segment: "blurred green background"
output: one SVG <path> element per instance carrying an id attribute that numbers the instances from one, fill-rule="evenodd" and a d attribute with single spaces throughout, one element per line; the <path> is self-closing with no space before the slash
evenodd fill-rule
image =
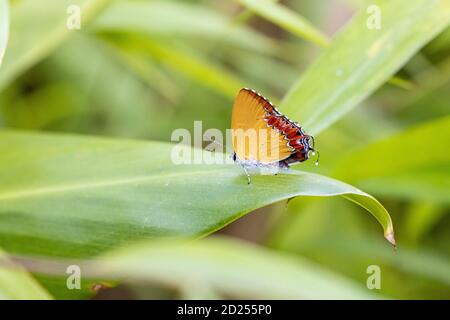
<path id="1" fill-rule="evenodd" d="M 270 6 L 277 1 L 188 0 L 184 1 L 83 1 L 81 30 L 66 30 L 66 7 L 74 1 L 16 0 L 9 3 L 11 24 L 9 42 L 0 72 L 0 126 L 4 128 L 93 135 L 169 142 L 172 131 L 179 128 L 193 129 L 193 120 L 203 120 L 203 128 L 230 128 L 232 102 L 240 87 L 252 87 L 279 104 L 301 75 L 308 72 L 336 34 L 359 10 L 363 15 L 370 2 L 361 0 L 280 1 L 280 6 L 288 11 L 276 16 Z M 234 222 L 218 232 L 235 246 L 247 246 L 246 241 L 257 243 L 258 247 L 249 246 L 248 251 L 261 250 L 268 257 L 259 257 L 241 268 L 260 268 L 265 258 L 273 262 L 272 254 L 297 258 L 355 283 L 373 296 L 404 299 L 449 299 L 450 295 L 450 164 L 448 144 L 450 140 L 450 30 L 447 26 L 421 39 L 407 38 L 416 45 L 392 78 L 364 99 L 355 97 L 355 108 L 350 108 L 325 125 L 318 121 L 304 125 L 306 131 L 312 130 L 321 156 L 320 167 L 306 162 L 293 168 L 323 174 L 352 184 L 376 197 L 391 214 L 395 226 L 398 248 L 395 252 L 381 236 L 378 224 L 359 207 L 345 199 L 304 197 L 262 208 Z M 196 285 L 176 291 L 152 278 L 148 283 L 131 283 L 100 293 L 99 297 L 202 298 L 255 297 L 244 288 L 235 288 L 224 295 Z M 380 265 L 382 274 L 380 291 L 365 289 L 368 265 Z M 279 109 L 303 125 L 302 113 L 293 114 L 294 107 L 302 110 L 302 102 L 283 101 Z M 325 65 L 334 73 L 341 74 L 340 59 L 357 51 L 358 41 L 354 41 L 343 55 Z M 311 92 L 320 92 L 330 85 L 325 71 L 317 83 L 308 87 Z M 221 255 L 221 244 L 212 239 L 202 239 L 213 243 L 206 253 Z M 397 19 L 407 26 L 414 15 L 399 11 Z M 57 297 L 71 297 L 71 293 L 57 293 L 49 281 L 43 284 Z M 391 43 L 390 52 L 401 51 L 404 42 Z M 260 276 L 283 273 L 275 266 Z M 364 39 L 366 30 L 361 29 L 357 38 Z M 222 267 L 231 273 L 237 266 Z M 232 253 L 232 247 L 225 246 L 222 251 Z M 243 243 L 231 241 L 228 237 L 242 239 Z M 219 271 L 210 278 L 225 276 Z M 269 297 L 290 297 L 288 293 Z M 328 297 L 311 293 L 311 297 Z"/>

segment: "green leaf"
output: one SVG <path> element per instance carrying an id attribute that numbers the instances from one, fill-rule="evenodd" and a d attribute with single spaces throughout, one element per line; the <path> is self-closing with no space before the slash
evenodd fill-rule
<path id="1" fill-rule="evenodd" d="M 365 6 L 335 38 L 331 45 L 293 86 L 288 93 L 280 106 L 283 111 L 294 118 L 299 119 L 307 131 L 316 134 L 329 126 L 343 116 L 360 102 L 372 93 L 406 63 L 410 57 L 448 25 L 450 21 L 450 2 L 443 0 L 394 0 L 373 1 L 381 8 L 381 29 L 369 29 L 366 25 L 368 16 Z M 399 19 L 399 11 L 404 18 Z"/>
<path id="2" fill-rule="evenodd" d="M 110 1 L 108 0 L 61 0 L 56 2 L 51 0 L 23 0 L 14 4 L 11 9 L 11 32 L 8 50 L 3 63 L 2 71 L 0 74 L 0 91 L 8 85 L 15 79 L 24 72 L 47 56 L 70 36 L 73 32 L 81 32 L 78 30 L 69 30 L 66 25 L 66 20 L 69 16 L 66 9 L 71 5 L 80 5 L 82 14 L 81 29 Z M 45 14 L 35 14 L 41 11 L 45 7 Z"/>
<path id="3" fill-rule="evenodd" d="M 310 41 L 322 47 L 327 46 L 329 42 L 327 36 L 317 29 L 308 21 L 305 18 L 286 7 L 276 2 L 269 0 L 235 0 L 247 8 L 277 25 L 296 35 L 301 37 L 308 41 Z"/>
<path id="4" fill-rule="evenodd" d="M 9 300 L 13 299 L 24 300 L 44 300 L 51 299 L 50 294 L 43 288 L 39 284 L 25 269 L 9 260 L 6 255 L 0 249 L 0 300 Z"/>
<path id="5" fill-rule="evenodd" d="M 221 295 L 241 298 L 264 299 L 366 299 L 374 297 L 362 286 L 356 284 L 304 259 L 274 252 L 257 246 L 230 239 L 214 237 L 192 242 L 163 241 L 145 242 L 111 253 L 101 259 L 99 263 L 107 275 L 141 281 L 148 280 L 169 285 L 174 288 L 182 289 L 186 287 L 196 288 L 196 292 L 216 292 Z"/>
<path id="6" fill-rule="evenodd" d="M 387 239 L 394 244 L 392 223 L 388 213 L 378 201 L 369 195 L 347 184 L 322 176 L 306 172 L 292 171 L 275 176 L 269 175 L 254 175 L 249 186 L 241 168 L 234 164 L 212 165 L 174 165 L 171 159 L 174 145 L 165 143 L 113 140 L 87 137 L 3 131 L 0 135 L 0 165 L 3 169 L 0 173 L 0 237 L 5 250 L 29 254 L 81 257 L 92 256 L 110 247 L 122 245 L 134 239 L 167 236 L 202 236 L 212 233 L 256 208 L 297 196 L 334 196 L 341 195 L 369 210 L 382 225 Z M 181 151 L 187 153 L 192 152 L 194 157 L 211 157 L 211 153 L 179 146 Z"/>
<path id="7" fill-rule="evenodd" d="M 449 203 L 450 195 L 450 154 L 446 152 L 450 138 L 450 115 L 443 118 L 414 127 L 401 133 L 371 144 L 362 149 L 350 153 L 337 162 L 333 176 L 367 188 L 373 192 L 391 197 L 398 196 L 416 199 L 425 199 Z M 347 169 L 351 162 L 351 170 Z"/>
<path id="8" fill-rule="evenodd" d="M 0 67 L 5 53 L 8 41 L 9 33 L 9 15 L 8 0 L 0 0 Z"/>

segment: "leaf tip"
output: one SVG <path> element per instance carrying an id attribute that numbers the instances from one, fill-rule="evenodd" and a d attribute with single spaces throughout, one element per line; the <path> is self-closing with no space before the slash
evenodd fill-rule
<path id="1" fill-rule="evenodd" d="M 394 235 L 394 231 L 392 230 L 390 230 L 386 232 L 384 236 L 393 246 L 395 249 L 396 247 L 396 241 Z"/>

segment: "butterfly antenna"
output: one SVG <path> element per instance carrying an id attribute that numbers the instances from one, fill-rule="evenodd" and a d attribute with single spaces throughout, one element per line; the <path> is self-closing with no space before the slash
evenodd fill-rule
<path id="1" fill-rule="evenodd" d="M 312 153 L 313 157 L 317 152 L 317 158 L 315 162 L 315 165 L 318 166 L 319 164 L 320 155 L 319 151 L 317 151 L 313 149 L 312 150 L 313 151 Z"/>

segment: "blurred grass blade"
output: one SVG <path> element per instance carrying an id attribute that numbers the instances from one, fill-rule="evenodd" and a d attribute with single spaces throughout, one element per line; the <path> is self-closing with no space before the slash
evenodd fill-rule
<path id="1" fill-rule="evenodd" d="M 428 202 L 418 202 L 410 205 L 410 207 L 407 211 L 405 218 L 404 228 L 406 236 L 410 241 L 416 244 L 437 225 L 448 212 L 446 212 L 445 208 L 434 203 Z"/>
<path id="2" fill-rule="evenodd" d="M 445 52 L 446 50 L 450 49 L 450 28 L 448 28 L 445 30 L 437 37 L 427 46 L 426 51 L 428 53 L 435 54 L 440 52 L 441 51 Z"/>
<path id="3" fill-rule="evenodd" d="M 47 0 L 23 0 L 13 4 L 11 8 L 11 30 L 8 50 L 5 56 L 4 62 L 0 76 L 0 90 L 4 89 L 10 83 L 21 74 L 44 58 L 60 45 L 72 32 L 81 32 L 78 30 L 69 30 L 66 25 L 66 20 L 68 16 L 67 9 L 70 5 L 79 5 L 81 8 L 82 19 L 81 24 L 81 29 L 85 28 L 87 24 L 110 0 L 61 0 L 57 1 Z M 45 7 L 45 14 L 36 14 L 36 12 L 41 12 Z"/>
<path id="4" fill-rule="evenodd" d="M 258 14 L 284 29 L 321 47 L 327 47 L 330 43 L 328 37 L 303 17 L 292 11 L 288 8 L 280 4 L 273 0 L 235 0 L 247 8 L 253 11 L 245 11 L 238 18 L 239 20 L 248 18 L 250 13 L 258 13 Z M 388 83 L 406 90 L 411 90 L 415 88 L 414 84 L 412 82 L 397 76 L 392 76 L 388 81 Z"/>
<path id="5" fill-rule="evenodd" d="M 204 58 L 198 57 L 180 48 L 161 43 L 153 39 L 146 37 L 134 35 L 128 35 L 127 39 L 115 43 L 112 37 L 105 37 L 115 45 L 119 45 L 126 49 L 135 51 L 141 55 L 149 56 L 160 63 L 165 65 L 174 71 L 180 73 L 217 92 L 229 98 L 234 99 L 237 93 L 244 85 L 240 80 L 225 69 L 208 61 Z"/>
<path id="6" fill-rule="evenodd" d="M 406 90 L 412 90 L 417 89 L 417 86 L 412 82 L 406 79 L 402 78 L 398 76 L 392 76 L 388 81 L 389 84 L 402 88 Z"/>
<path id="7" fill-rule="evenodd" d="M 230 98 L 230 99 L 234 99 L 237 93 L 244 85 L 239 79 L 231 74 L 226 70 L 209 62 L 204 58 L 196 57 L 177 49 L 154 42 L 147 41 L 145 45 L 147 52 L 151 54 L 153 58 L 171 68 L 175 71 L 180 72 L 194 80 Z"/>
<path id="8" fill-rule="evenodd" d="M 434 247 L 432 251 L 425 246 L 419 246 L 411 247 L 406 238 L 402 238 L 400 248 L 395 251 L 386 246 L 384 242 L 374 239 L 372 232 L 363 227 L 368 225 L 357 217 L 361 214 L 359 209 L 337 199 L 327 199 L 320 201 L 316 199 L 306 199 L 306 201 L 293 201 L 289 207 L 289 214 L 285 215 L 270 239 L 270 246 L 279 250 L 300 254 L 349 276 L 361 279 L 357 275 L 375 261 L 385 273 L 383 273 L 384 280 L 398 276 L 400 271 L 409 273 L 413 282 L 428 280 L 432 279 L 446 285 L 450 284 L 450 262 L 444 253 L 439 253 Z M 395 294 L 394 298 L 398 297 L 394 290 L 385 287 L 381 290 Z M 403 236 L 408 226 L 402 224 L 401 228 Z M 384 281 L 386 284 L 394 285 L 398 282 Z M 314 224 L 314 228 L 309 227 Z M 353 261 L 349 265 L 348 261 Z"/>
<path id="9" fill-rule="evenodd" d="M 9 260 L 4 252 L 0 251 L 0 300 L 46 300 L 51 299 L 50 294 L 43 288 L 40 285 L 25 269 Z"/>
<path id="10" fill-rule="evenodd" d="M 389 196 L 401 196 L 416 199 L 426 199 L 448 203 L 450 199 L 450 155 L 447 151 L 450 138 L 450 115 L 434 121 L 423 124 L 396 135 L 369 145 L 363 149 L 350 153 L 337 162 L 333 176 L 365 187 L 378 194 Z M 348 170 L 349 162 L 352 169 Z"/>
<path id="11" fill-rule="evenodd" d="M 0 0 L 0 66 L 1 66 L 6 49 L 8 41 L 9 33 L 9 15 L 8 0 Z"/>
<path id="12" fill-rule="evenodd" d="M 155 61 L 149 60 L 143 52 L 139 53 L 131 50 L 125 46 L 118 45 L 112 41 L 107 41 L 111 48 L 119 59 L 121 63 L 127 67 L 151 88 L 153 88 L 168 100 L 175 104 L 180 95 L 179 89 L 172 79 L 161 70 L 161 67 L 157 66 Z"/>
<path id="13" fill-rule="evenodd" d="M 102 13 L 93 24 L 94 29 L 100 32 L 109 32 L 113 31 L 128 32 L 157 36 L 174 37 L 189 37 L 211 41 L 224 41 L 237 46 L 265 53 L 275 52 L 274 40 L 260 34 L 244 26 L 232 25 L 231 19 L 220 13 L 206 6 L 178 1 L 123 1 L 115 3 Z"/>
<path id="14" fill-rule="evenodd" d="M 375 297 L 361 286 L 301 258 L 281 254 L 235 240 L 215 237 L 187 243 L 173 241 L 158 241 L 142 243 L 111 253 L 98 260 L 108 275 L 119 277 L 125 276 L 129 279 L 161 282 L 175 288 L 188 286 L 198 292 L 205 288 L 226 296 L 257 299 L 366 299 Z"/>
<path id="15" fill-rule="evenodd" d="M 322 47 L 327 46 L 329 42 L 327 36 L 317 29 L 308 21 L 303 17 L 281 4 L 270 0 L 235 0 L 247 8 L 293 34 Z"/>
<path id="16" fill-rule="evenodd" d="M 381 29 L 369 29 L 366 24 L 369 16 L 364 7 L 336 37 L 331 45 L 293 86 L 284 99 L 280 107 L 286 113 L 292 117 L 301 121 L 307 131 L 315 135 L 343 116 L 386 81 L 407 62 L 410 57 L 448 25 L 450 21 L 450 2 L 445 0 L 398 0 L 394 1 L 385 0 L 373 2 L 379 6 L 382 13 Z M 399 11 L 404 18 L 399 19 Z"/>
<path id="17" fill-rule="evenodd" d="M 213 232 L 257 208 L 296 196 L 334 196 L 341 195 L 350 199 L 370 211 L 381 224 L 389 241 L 393 242 L 393 228 L 389 215 L 380 203 L 369 195 L 347 184 L 319 175 L 296 171 L 275 176 L 254 175 L 249 186 L 240 168 L 234 164 L 220 165 L 174 165 L 171 159 L 173 144 L 124 140 L 114 140 L 63 135 L 51 135 L 5 131 L 0 134 L 0 166 L 4 169 L 0 173 L 0 234 L 2 245 L 6 250 L 18 253 L 81 257 L 91 256 L 112 247 L 140 238 L 182 235 L 199 237 Z M 211 153 L 185 147 L 182 152 L 192 153 L 196 157 L 209 157 Z"/>

